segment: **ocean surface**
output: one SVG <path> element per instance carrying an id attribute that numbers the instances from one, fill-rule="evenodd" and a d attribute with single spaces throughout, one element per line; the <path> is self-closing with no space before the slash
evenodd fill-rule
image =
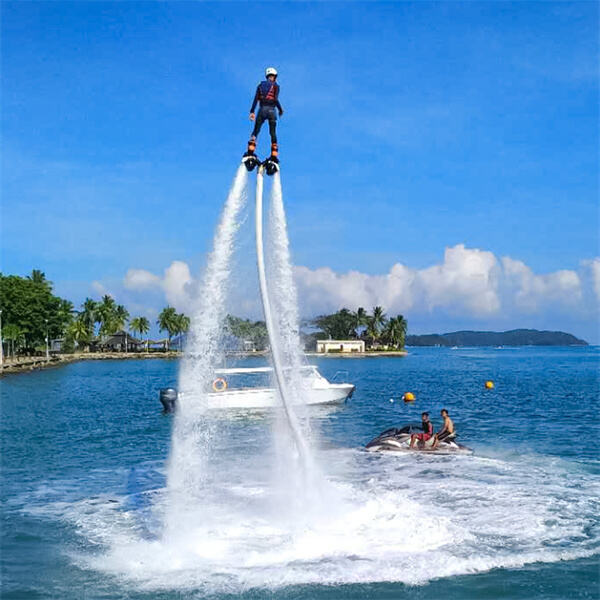
<path id="1" fill-rule="evenodd" d="M 174 416 L 161 414 L 158 388 L 177 385 L 177 360 L 92 361 L 28 374 L 7 376 L 1 382 L 2 471 L 1 594 L 2 599 L 73 598 L 364 599 L 442 598 L 446 599 L 526 599 L 599 598 L 600 508 L 600 462 L 598 434 L 600 348 L 412 348 L 407 358 L 311 358 L 325 376 L 355 383 L 355 396 L 337 409 L 314 407 L 311 413 L 325 503 L 306 506 L 306 518 L 289 518 L 273 477 L 273 413 L 226 412 L 215 416 L 209 441 L 210 468 L 194 518 L 178 537 L 168 536 L 163 525 L 170 505 L 165 481 Z M 473 456 L 376 455 L 364 452 L 364 444 L 387 427 L 419 421 L 421 411 L 429 410 L 438 429 L 440 408 L 449 409 L 463 443 L 474 450 Z M 399 400 L 407 390 L 416 394 L 416 403 L 407 406 Z M 483 386 L 488 378 L 496 384 L 492 391 Z M 244 365 L 259 365 L 261 361 L 246 359 Z"/>

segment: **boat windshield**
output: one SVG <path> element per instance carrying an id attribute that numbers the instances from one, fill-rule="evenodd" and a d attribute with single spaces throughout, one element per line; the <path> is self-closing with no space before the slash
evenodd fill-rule
<path id="1" fill-rule="evenodd" d="M 213 387 L 214 391 L 224 391 L 224 389 L 257 388 L 273 386 L 272 376 L 273 370 L 271 367 L 241 367 L 237 368 L 223 368 L 215 370 L 215 379 L 213 383 Z M 308 379 L 320 378 L 322 377 L 315 366 L 309 365 L 301 367 L 300 372 L 302 379 Z M 220 380 L 225 380 L 225 387 Z"/>

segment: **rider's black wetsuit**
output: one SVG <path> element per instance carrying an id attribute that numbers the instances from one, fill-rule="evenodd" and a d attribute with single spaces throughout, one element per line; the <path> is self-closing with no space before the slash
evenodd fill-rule
<path id="1" fill-rule="evenodd" d="M 253 113 L 258 102 L 260 106 L 253 131 L 251 135 L 256 139 L 265 120 L 269 121 L 269 130 L 272 144 L 277 144 L 277 139 L 276 130 L 277 118 L 276 109 L 281 117 L 283 111 L 279 99 L 279 85 L 275 82 L 267 81 L 262 82 L 258 85 L 250 112 Z"/>

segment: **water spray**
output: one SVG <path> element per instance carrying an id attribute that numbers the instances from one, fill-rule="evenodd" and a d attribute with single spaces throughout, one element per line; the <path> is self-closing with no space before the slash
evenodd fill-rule
<path id="1" fill-rule="evenodd" d="M 192 317 L 192 322 L 179 374 L 179 394 L 167 471 L 167 486 L 169 493 L 169 510 L 166 516 L 166 530 L 171 533 L 184 530 L 186 525 L 182 515 L 192 513 L 196 510 L 198 498 L 206 473 L 209 457 L 212 428 L 207 417 L 207 387 L 213 375 L 215 365 L 222 357 L 221 336 L 221 325 L 225 315 L 225 300 L 230 281 L 231 262 L 242 209 L 245 205 L 248 175 L 245 167 L 239 166 L 225 203 L 219 224 L 216 229 L 212 251 L 208 258 L 207 265 Z"/>

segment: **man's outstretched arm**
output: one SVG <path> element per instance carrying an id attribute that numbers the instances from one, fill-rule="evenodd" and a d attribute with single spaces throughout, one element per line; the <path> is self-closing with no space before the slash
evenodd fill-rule
<path id="1" fill-rule="evenodd" d="M 259 100 L 259 87 L 261 86 L 257 86 L 257 87 L 253 101 L 253 102 L 250 110 L 251 120 L 254 115 L 255 109 L 257 104 Z"/>
<path id="2" fill-rule="evenodd" d="M 275 103 L 278 110 L 280 116 L 284 113 L 283 109 L 279 101 L 279 95 L 280 89 L 278 85 L 276 85 L 275 90 Z"/>

